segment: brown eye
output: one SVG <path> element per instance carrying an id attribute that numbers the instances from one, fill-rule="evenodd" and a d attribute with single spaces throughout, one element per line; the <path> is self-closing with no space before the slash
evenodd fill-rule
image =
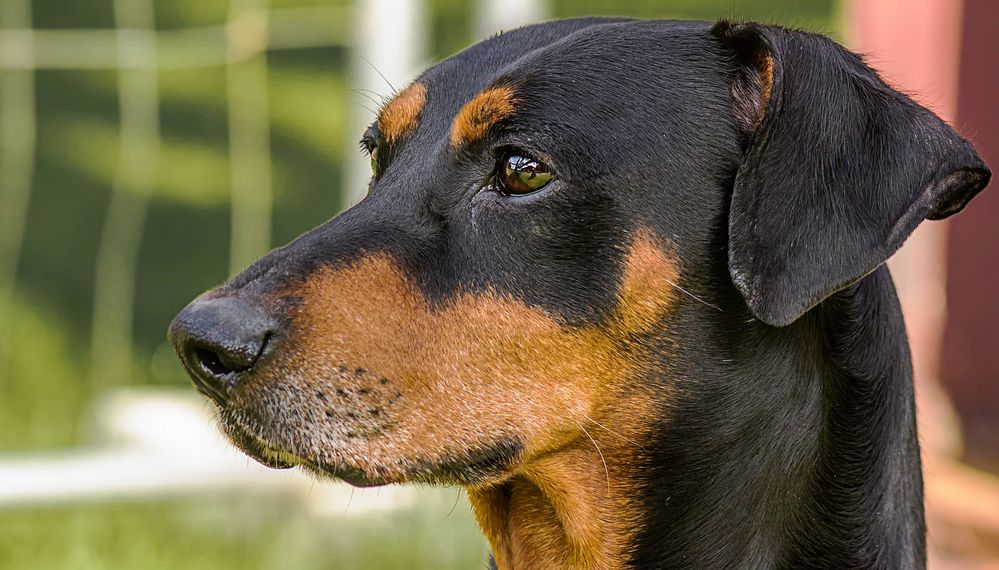
<path id="1" fill-rule="evenodd" d="M 539 190 L 545 186 L 553 179 L 554 175 L 549 166 L 531 157 L 514 153 L 510 153 L 503 158 L 498 174 L 498 178 L 504 192 L 515 195 L 532 193 Z"/>

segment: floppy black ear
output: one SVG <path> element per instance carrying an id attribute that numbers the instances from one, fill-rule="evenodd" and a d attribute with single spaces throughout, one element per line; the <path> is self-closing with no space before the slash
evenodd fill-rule
<path id="1" fill-rule="evenodd" d="M 970 144 L 932 113 L 885 84 L 859 57 L 825 37 L 755 24 L 734 25 L 721 21 L 711 30 L 731 56 L 733 113 L 743 138 L 745 154 L 735 178 L 729 218 L 729 272 L 755 317 L 775 327 L 790 324 L 825 298 L 870 273 L 894 253 L 923 219 L 942 219 L 959 211 L 987 184 L 991 173 Z"/>

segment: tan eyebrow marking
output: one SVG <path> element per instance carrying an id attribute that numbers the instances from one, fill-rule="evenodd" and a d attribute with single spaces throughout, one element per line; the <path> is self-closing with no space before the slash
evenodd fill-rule
<path id="1" fill-rule="evenodd" d="M 394 143 L 415 129 L 420 115 L 426 103 L 427 93 L 426 86 L 420 82 L 414 82 L 383 107 L 377 120 L 378 128 L 387 143 Z"/>
<path id="2" fill-rule="evenodd" d="M 466 103 L 458 113 L 452 126 L 450 140 L 452 147 L 457 148 L 469 142 L 481 139 L 493 125 L 513 114 L 518 102 L 516 95 L 512 87 L 506 86 L 488 88 Z"/>

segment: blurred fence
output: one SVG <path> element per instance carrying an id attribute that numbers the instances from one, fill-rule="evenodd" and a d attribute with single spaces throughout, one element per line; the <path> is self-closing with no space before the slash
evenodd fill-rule
<path id="1" fill-rule="evenodd" d="M 0 311 L 9 309 L 32 184 L 35 126 L 33 72 L 37 69 L 117 69 L 120 122 L 118 170 L 103 224 L 95 271 L 91 360 L 102 363 L 92 373 L 96 386 L 122 385 L 132 370 L 133 293 L 140 240 L 157 164 L 160 137 L 157 71 L 225 65 L 228 83 L 232 220 L 229 269 L 234 272 L 270 249 L 271 202 L 266 51 L 348 44 L 351 13 L 343 7 L 315 7 L 268 10 L 265 3 L 251 0 L 231 0 L 230 19 L 225 25 L 170 31 L 156 31 L 151 0 L 114 0 L 115 30 L 32 30 L 29 0 L 4 0 L 0 33 L 0 165 L 0 200 L 4 204 L 0 238 Z"/>
<path id="2" fill-rule="evenodd" d="M 3 0 L 0 25 L 0 204 L 0 311 L 10 311 L 33 178 L 36 132 L 34 73 L 36 69 L 116 70 L 118 79 L 119 130 L 118 167 L 104 219 L 96 261 L 91 339 L 91 380 L 96 389 L 126 385 L 132 372 L 134 292 L 140 242 L 155 178 L 161 137 L 157 75 L 160 70 L 224 66 L 227 73 L 231 219 L 230 270 L 235 273 L 271 247 L 271 182 L 266 55 L 268 51 L 349 44 L 352 13 L 342 6 L 269 9 L 263 0 L 231 0 L 227 24 L 178 30 L 156 30 L 153 0 L 113 0 L 115 30 L 33 30 L 30 0 Z M 3 462 L 0 507 L 20 504 L 188 491 L 212 486 L 267 485 L 281 492 L 280 478 L 266 478 L 224 449 L 199 447 L 193 439 L 183 437 L 184 428 L 200 425 L 163 397 L 159 402 L 133 402 L 110 410 L 110 431 L 143 408 L 160 410 L 158 425 L 173 447 L 196 452 L 191 461 L 180 461 L 164 446 L 150 445 L 148 438 L 132 438 L 129 443 L 95 451 L 9 458 Z M 290 485 L 300 487 L 301 480 L 292 479 Z M 11 345 L 0 337 L 0 347 Z M 0 313 L 0 323 L 10 316 Z"/>
<path id="3" fill-rule="evenodd" d="M 424 0 L 362 0 L 353 5 L 271 8 L 266 0 L 230 0 L 225 24 L 166 30 L 157 29 L 153 0 L 113 0 L 114 29 L 34 29 L 31 0 L 0 0 L 0 205 L 0 323 L 9 321 L 35 171 L 37 128 L 35 70 L 116 70 L 119 114 L 118 165 L 103 221 L 96 260 L 90 352 L 92 386 L 104 390 L 128 384 L 133 370 L 134 293 L 140 245 L 156 174 L 161 142 L 158 72 L 213 67 L 225 67 L 228 122 L 231 220 L 228 273 L 234 274 L 271 248 L 273 202 L 267 55 L 274 51 L 333 46 L 351 46 L 350 80 L 358 93 L 385 92 L 385 85 L 402 87 L 427 60 L 428 24 Z M 3 478 L 0 506 L 52 501 L 180 491 L 244 480 L 249 486 L 262 483 L 255 470 L 238 473 L 244 463 L 216 457 L 220 449 L 201 449 L 199 462 L 180 462 L 154 459 L 166 450 L 140 437 L 127 446 L 74 455 L 60 454 L 11 458 L 0 464 Z M 528 23 L 545 15 L 545 2 L 481 0 L 477 5 L 476 29 L 483 34 Z M 170 398 L 133 398 L 112 409 L 111 426 L 135 416 L 135 409 L 161 409 L 162 426 L 192 426 L 182 407 L 170 406 Z M 368 174 L 366 161 L 354 159 L 344 180 L 348 204 L 362 197 Z M 63 479 L 43 475 L 79 471 L 115 475 Z M 368 118 L 355 112 L 351 137 L 361 133 Z M 12 345 L 2 335 L 15 333 L 0 325 L 0 352 Z M 171 440 L 177 446 L 192 446 L 191 438 Z"/>

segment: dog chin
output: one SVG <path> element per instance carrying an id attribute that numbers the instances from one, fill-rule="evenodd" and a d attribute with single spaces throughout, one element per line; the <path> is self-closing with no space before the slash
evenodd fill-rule
<path id="1" fill-rule="evenodd" d="M 505 479 L 506 474 L 505 469 L 495 466 L 490 469 L 484 469 L 480 466 L 463 462 L 445 461 L 441 463 L 413 462 L 408 474 L 397 477 L 389 477 L 382 475 L 373 475 L 357 467 L 344 463 L 334 464 L 308 459 L 274 447 L 251 435 L 240 435 L 230 432 L 229 437 L 237 447 L 254 460 L 268 467 L 276 469 L 287 469 L 298 466 L 321 479 L 330 479 L 343 481 L 355 487 L 377 487 L 391 484 L 412 483 L 421 483 L 434 485 L 483 486 Z"/>
<path id="2" fill-rule="evenodd" d="M 339 453 L 303 454 L 289 450 L 287 445 L 264 436 L 257 430 L 242 421 L 246 417 L 233 410 L 220 407 L 220 428 L 237 447 L 254 460 L 270 468 L 281 469 L 300 467 L 322 478 L 338 479 L 357 487 L 371 487 L 399 483 L 415 482 L 436 485 L 480 486 L 493 484 L 505 479 L 521 459 L 522 445 L 518 438 L 501 438 L 469 449 L 452 451 L 436 458 L 399 457 L 384 465 L 370 462 L 363 468 L 349 460 L 350 453 Z"/>
<path id="3" fill-rule="evenodd" d="M 268 467 L 276 469 L 288 469 L 299 464 L 297 456 L 278 450 L 259 437 L 229 421 L 223 415 L 220 427 L 231 442 L 247 456 Z"/>
<path id="4" fill-rule="evenodd" d="M 323 461 L 310 459 L 285 450 L 261 437 L 241 425 L 223 412 L 221 419 L 221 429 L 234 445 L 249 457 L 267 467 L 277 469 L 285 469 L 300 467 L 319 477 L 341 480 L 357 487 L 372 487 L 404 482 L 404 481 L 369 474 L 359 468 L 343 463 L 332 464 Z"/>

